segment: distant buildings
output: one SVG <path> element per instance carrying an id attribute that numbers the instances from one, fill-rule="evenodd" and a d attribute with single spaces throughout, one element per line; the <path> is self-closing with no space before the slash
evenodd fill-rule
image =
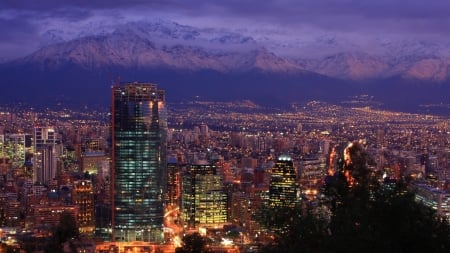
<path id="1" fill-rule="evenodd" d="M 98 151 L 96 152 L 92 151 L 90 152 L 84 152 L 81 158 L 81 171 L 88 174 L 96 177 L 96 182 L 97 194 L 101 195 L 100 200 L 98 200 L 98 203 L 111 203 L 111 199 L 110 174 L 110 160 L 109 155 L 105 154 L 105 152 Z"/>
<path id="2" fill-rule="evenodd" d="M 203 230 L 212 240 L 210 249 L 215 249 L 223 237 L 234 237 L 234 244 L 241 246 L 264 243 L 271 231 L 281 231 L 285 228 L 268 227 L 258 222 L 264 217 L 265 206 L 292 208 L 302 199 L 313 208 L 320 204 L 319 195 L 328 168 L 330 176 L 339 173 L 342 163 L 338 147 L 356 139 L 364 139 L 368 153 L 374 158 L 377 175 L 392 179 L 409 178 L 415 186 L 416 200 L 434 209 L 442 216 L 450 217 L 450 159 L 449 138 L 450 126 L 448 119 L 374 111 L 369 109 L 348 109 L 331 106 L 307 106 L 300 112 L 270 114 L 241 110 L 234 112 L 222 103 L 211 102 L 202 107 L 200 101 L 170 106 L 170 130 L 166 137 L 166 113 L 164 92 L 153 84 L 131 83 L 112 87 L 112 114 L 87 110 L 77 113 L 71 110 L 18 113 L 14 117 L 0 113 L 0 221 L 3 231 L 13 228 L 18 239 L 24 235 L 47 241 L 63 213 L 69 213 L 75 217 L 81 233 L 91 235 L 97 240 L 107 242 L 101 252 L 156 251 L 174 252 L 174 245 L 182 234 Z M 166 155 L 166 139 L 170 140 L 167 148 L 170 155 Z"/>
<path id="3" fill-rule="evenodd" d="M 420 203 L 431 208 L 436 211 L 439 216 L 446 217 L 447 220 L 450 220 L 450 193 L 424 184 L 417 184 L 413 185 L 416 191 L 415 196 L 415 200 Z"/>
<path id="4" fill-rule="evenodd" d="M 302 197 L 304 195 L 307 199 L 311 200 L 315 199 L 320 191 L 321 185 L 322 187 L 322 182 L 326 174 L 326 157 L 322 155 L 317 157 L 303 158 L 299 163 L 299 179 Z"/>
<path id="5" fill-rule="evenodd" d="M 164 111 L 165 101 L 165 93 L 154 84 L 132 83 L 112 87 L 112 171 L 113 191 L 112 218 L 113 240 L 120 241 L 161 241 L 164 215 L 164 203 L 167 184 L 166 163 L 166 133 L 167 129 L 166 116 Z"/>
<path id="6" fill-rule="evenodd" d="M 31 151 L 31 134 L 22 134 L 18 133 L 14 134 L 9 134 L 0 135 L 0 158 L 2 157 L 9 158 L 12 168 L 15 168 L 23 166 L 25 162 L 25 158 L 26 153 Z"/>

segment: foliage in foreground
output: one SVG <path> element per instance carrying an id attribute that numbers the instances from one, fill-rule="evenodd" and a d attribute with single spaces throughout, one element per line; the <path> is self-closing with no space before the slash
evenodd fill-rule
<path id="1" fill-rule="evenodd" d="M 368 169 L 369 156 L 357 142 L 345 151 L 353 159 L 342 161 L 341 168 L 333 177 L 329 177 L 323 191 L 323 197 L 318 206 L 311 207 L 307 202 L 293 210 L 283 210 L 283 208 L 269 208 L 263 209 L 261 215 L 261 225 L 270 228 L 275 235 L 275 240 L 261 249 L 261 252 L 404 252 L 450 252 L 450 225 L 446 220 L 439 218 L 433 210 L 414 201 L 414 195 L 406 192 L 406 185 L 400 182 L 379 183 Z M 331 215 L 326 215 L 328 210 Z"/>
<path id="2" fill-rule="evenodd" d="M 207 242 L 205 238 L 201 236 L 198 232 L 193 233 L 185 235 L 182 240 L 183 242 L 183 246 L 181 247 L 176 248 L 175 253 L 208 253 L 212 252 L 208 250 L 206 246 Z"/>

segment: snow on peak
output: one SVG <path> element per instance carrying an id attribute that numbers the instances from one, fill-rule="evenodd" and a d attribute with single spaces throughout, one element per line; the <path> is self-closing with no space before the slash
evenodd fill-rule
<path id="1" fill-rule="evenodd" d="M 302 72 L 306 70 L 337 78 L 359 80 L 384 78 L 395 76 L 425 80 L 442 81 L 449 78 L 448 69 L 450 69 L 450 43 L 443 42 L 439 43 L 420 40 L 396 40 L 385 38 L 379 38 L 363 44 L 332 34 L 323 34 L 314 36 L 289 38 L 281 34 L 261 35 L 248 35 L 252 33 L 246 30 L 238 32 L 221 28 L 199 28 L 161 19 L 147 21 L 138 21 L 109 23 L 101 22 L 89 22 L 77 27 L 68 27 L 64 30 L 51 27 L 42 33 L 40 44 L 42 49 L 20 61 L 34 61 L 47 68 L 53 68 L 66 63 L 78 64 L 87 68 L 108 65 L 128 67 L 150 67 L 161 66 L 191 70 L 210 69 L 223 72 L 255 69 L 274 72 Z"/>

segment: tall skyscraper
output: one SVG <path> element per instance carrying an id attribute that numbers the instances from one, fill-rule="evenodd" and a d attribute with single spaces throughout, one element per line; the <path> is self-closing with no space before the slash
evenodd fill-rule
<path id="1" fill-rule="evenodd" d="M 164 108 L 165 100 L 165 93 L 154 84 L 146 83 L 130 83 L 112 87 L 112 181 L 113 189 L 112 218 L 113 240 L 120 241 L 162 241 L 162 232 L 164 213 L 164 198 L 166 194 L 167 178 L 166 169 L 167 165 L 166 158 L 166 140 L 167 122 Z"/>
<path id="2" fill-rule="evenodd" d="M 48 184 L 51 180 L 55 179 L 57 170 L 57 158 L 59 155 L 56 149 L 57 139 L 55 131 L 52 127 L 35 127 L 34 136 L 34 142 L 35 152 L 33 162 L 34 166 L 33 171 L 33 180 L 44 184 Z"/>
<path id="3" fill-rule="evenodd" d="M 271 177 L 269 189 L 269 204 L 272 206 L 290 207 L 294 207 L 298 203 L 300 199 L 299 193 L 299 187 L 296 178 L 296 174 L 292 159 L 290 156 L 285 155 L 281 155 L 277 160 L 271 172 Z"/>

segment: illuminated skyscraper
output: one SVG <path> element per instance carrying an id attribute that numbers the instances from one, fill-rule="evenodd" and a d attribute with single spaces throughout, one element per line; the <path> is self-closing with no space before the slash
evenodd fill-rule
<path id="1" fill-rule="evenodd" d="M 164 111 L 165 93 L 154 84 L 133 83 L 113 86 L 112 91 L 112 178 L 113 191 L 112 216 L 113 239 L 120 241 L 160 241 L 162 237 L 162 232 L 164 212 L 164 198 L 166 194 L 167 179 L 166 170 L 167 165 L 166 158 L 166 137 L 167 125 Z"/>
<path id="2" fill-rule="evenodd" d="M 79 232 L 85 234 L 93 234 L 94 230 L 94 195 L 93 188 L 92 184 L 90 180 L 79 180 L 74 182 L 72 195 L 73 203 L 79 207 L 78 212 L 76 216 L 79 228 Z"/>
<path id="3" fill-rule="evenodd" d="M 183 220 L 189 227 L 208 226 L 212 226 L 214 227 L 223 225 L 228 221 L 227 200 L 227 195 L 224 190 L 222 175 L 218 175 L 216 166 L 208 164 L 206 161 L 201 161 L 196 164 L 190 165 L 183 178 L 182 192 L 182 203 L 181 207 Z"/>
<path id="4" fill-rule="evenodd" d="M 174 205 L 179 206 L 179 201 L 181 196 L 180 189 L 181 184 L 180 183 L 180 176 L 181 169 L 176 158 L 172 157 L 170 158 L 169 159 L 167 169 L 168 173 L 167 192 L 167 201 L 169 205 Z"/>
<path id="5" fill-rule="evenodd" d="M 25 155 L 27 151 L 31 151 L 31 135 L 25 134 L 6 134 L 4 135 L 0 135 L 0 157 L 5 157 L 9 158 L 12 166 L 12 168 L 17 168 L 23 166 L 25 162 Z"/>
<path id="6" fill-rule="evenodd" d="M 296 178 L 296 173 L 293 164 L 292 158 L 286 155 L 281 155 L 276 162 L 271 172 L 271 179 L 269 189 L 269 205 L 273 206 L 290 207 L 294 207 L 298 203 L 300 199 L 299 194 L 299 187 Z"/>

